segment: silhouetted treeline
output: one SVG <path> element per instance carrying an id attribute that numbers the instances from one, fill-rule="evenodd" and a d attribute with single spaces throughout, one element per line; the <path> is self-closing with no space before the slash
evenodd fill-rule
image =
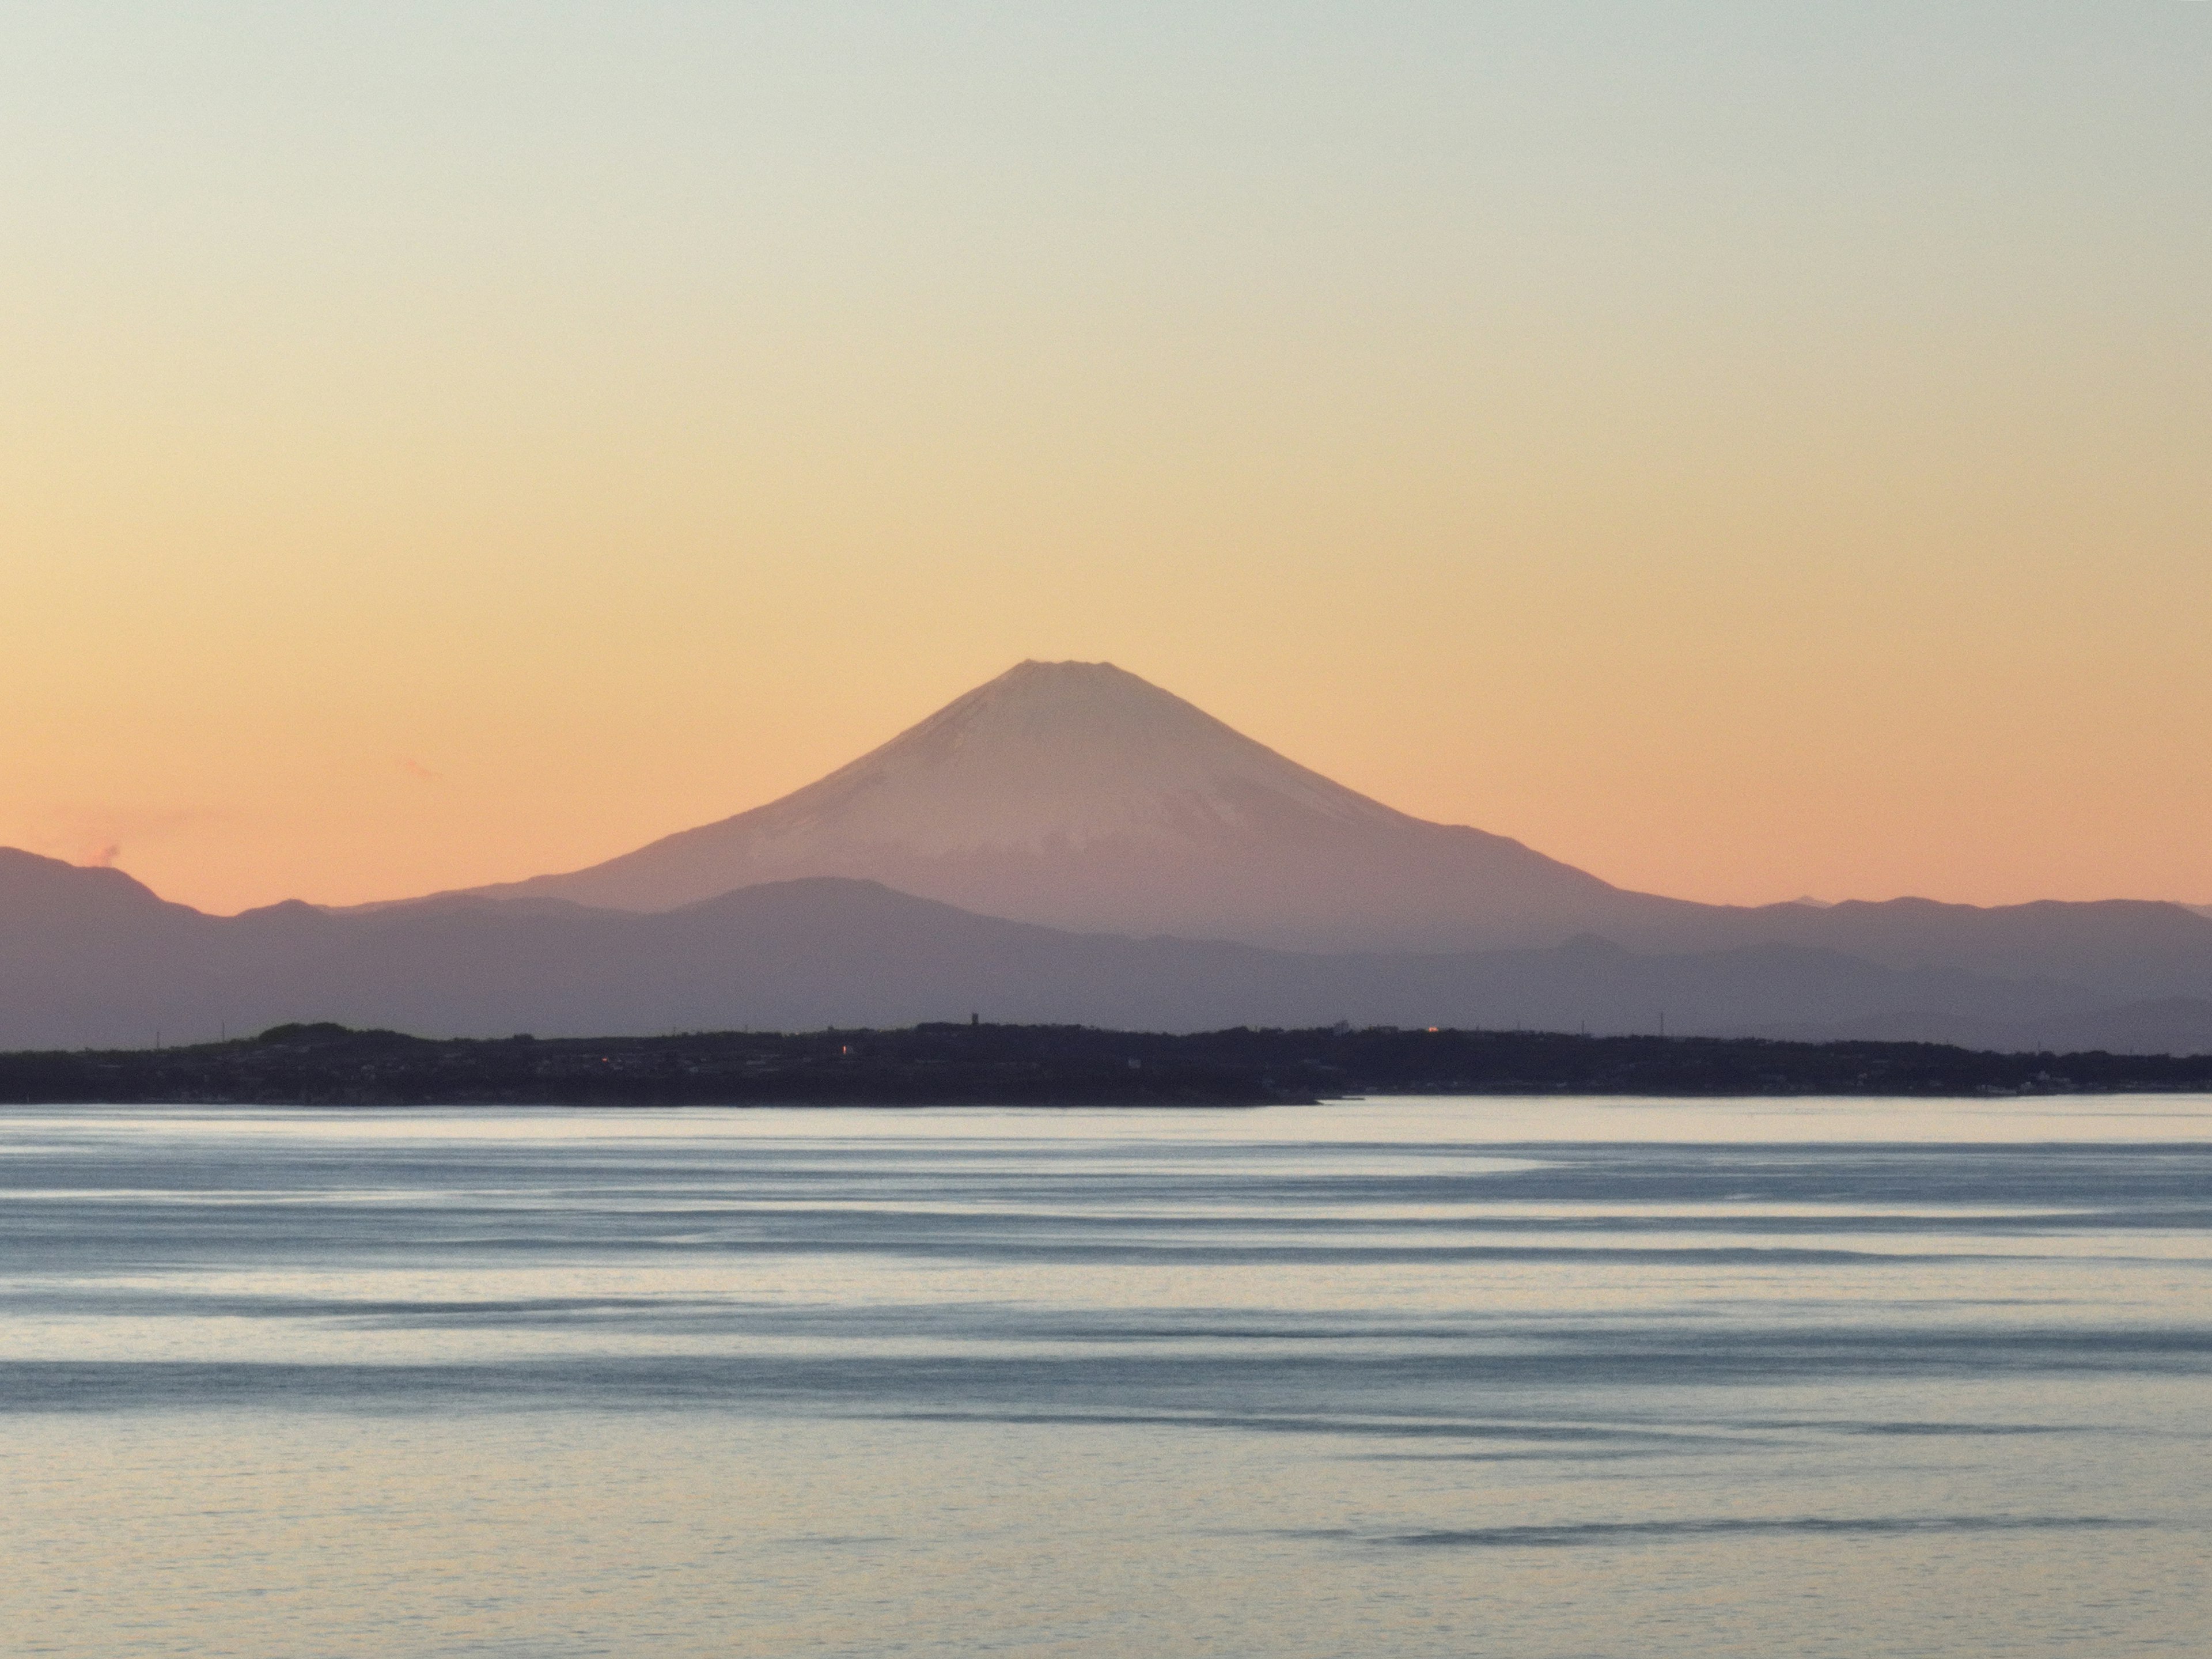
<path id="1" fill-rule="evenodd" d="M 1074 1026 L 928 1024 L 896 1030 L 699 1034 L 595 1039 L 434 1040 L 323 1024 L 283 1026 L 252 1038 L 176 1048 L 0 1054 L 0 1100 L 9 1103 L 445 1104 L 871 1104 L 1222 1105 L 1296 1102 L 1357 1094 L 1952 1095 L 2212 1090 L 2212 1057 L 1984 1053 L 1929 1044 L 1577 1036 L 1528 1032 L 1237 1029 L 1196 1035 L 1121 1032 Z"/>

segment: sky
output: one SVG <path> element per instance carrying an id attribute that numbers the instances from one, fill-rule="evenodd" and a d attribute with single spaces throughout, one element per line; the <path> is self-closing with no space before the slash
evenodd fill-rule
<path id="1" fill-rule="evenodd" d="M 285 3 L 0 2 L 0 843 L 125 868 L 166 896 L 220 911 L 290 897 L 351 902 L 579 866 L 806 783 L 1024 657 L 1114 660 L 1340 781 L 1418 815 L 1508 834 L 1624 885 L 1699 899 L 2212 897 L 2212 9 L 2194 0 L 2051 3 Z"/>

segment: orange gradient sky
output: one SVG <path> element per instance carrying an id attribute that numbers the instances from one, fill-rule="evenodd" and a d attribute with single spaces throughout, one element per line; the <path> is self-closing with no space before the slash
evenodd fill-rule
<path id="1" fill-rule="evenodd" d="M 1622 884 L 1698 898 L 2212 896 L 2212 5 L 1614 5 L 179 4 L 0 8 L 0 843 L 120 865 L 168 896 L 222 910 L 291 896 L 352 902 L 577 866 L 804 784 L 1023 657 L 1110 659 L 1339 780 L 1417 814 L 1507 833 Z"/>

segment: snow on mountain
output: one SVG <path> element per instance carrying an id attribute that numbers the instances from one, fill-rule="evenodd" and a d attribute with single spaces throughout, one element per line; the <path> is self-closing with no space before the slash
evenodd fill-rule
<path id="1" fill-rule="evenodd" d="M 1299 814 L 1348 824 L 1401 823 L 1401 815 L 1289 761 L 1181 699 L 1110 664 L 1025 662 L 969 693 L 884 745 L 750 818 L 757 833 L 833 839 L 849 846 L 899 845 L 933 856 L 986 848 L 1040 852 L 1131 837 L 1188 840 L 1257 830 Z"/>

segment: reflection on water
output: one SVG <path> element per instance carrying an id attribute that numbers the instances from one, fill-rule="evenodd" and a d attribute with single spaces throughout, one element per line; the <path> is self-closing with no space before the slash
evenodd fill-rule
<path id="1" fill-rule="evenodd" d="M 77 1109 L 0 1114 L 0 1621 L 12 1652 L 72 1654 L 1730 1655 L 2120 1655 L 2198 1652 L 2212 1604 L 2197 1579 L 2212 1530 L 2212 1099 L 2166 1097 L 2078 1103 L 1389 1101 L 1257 1112 L 228 1113 Z"/>

